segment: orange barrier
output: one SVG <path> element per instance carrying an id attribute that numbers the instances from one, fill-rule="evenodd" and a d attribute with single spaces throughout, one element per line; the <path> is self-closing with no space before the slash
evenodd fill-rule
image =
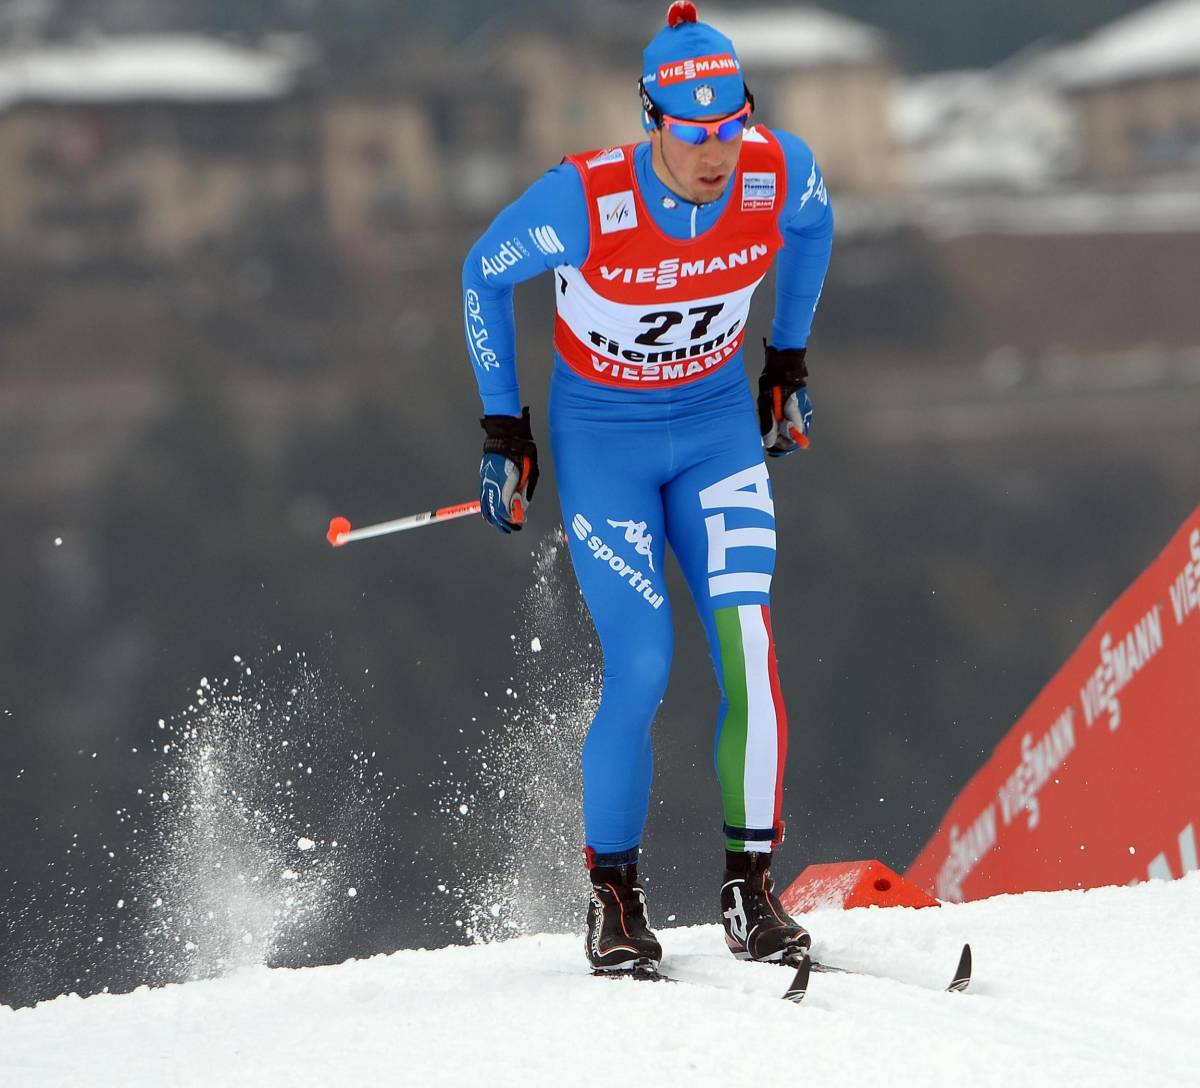
<path id="1" fill-rule="evenodd" d="M 894 906 L 922 907 L 940 905 L 938 901 L 906 881 L 880 861 L 872 860 L 809 865 L 780 896 L 782 904 L 791 915 L 803 913 L 820 908 L 850 909 L 871 906 L 887 907 Z"/>
<path id="2" fill-rule="evenodd" d="M 1105 613 L 953 803 L 936 832 L 904 875 L 943 901 L 964 901 L 1001 893 L 1124 884 L 1155 877 L 1173 878 L 1197 867 L 1196 831 L 1200 824 L 1200 506 L 1154 562 Z"/>

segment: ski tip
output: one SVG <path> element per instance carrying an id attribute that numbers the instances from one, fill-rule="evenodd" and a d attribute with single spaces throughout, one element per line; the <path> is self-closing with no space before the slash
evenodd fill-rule
<path id="1" fill-rule="evenodd" d="M 948 992 L 965 992 L 970 984 L 972 973 L 972 952 L 969 944 L 964 944 L 953 980 L 947 988 Z"/>
<path id="2" fill-rule="evenodd" d="M 803 1000 L 807 992 L 812 968 L 812 961 L 806 953 L 801 959 L 795 974 L 788 988 L 782 996 L 784 1000 L 798 1004 Z"/>
<path id="3" fill-rule="evenodd" d="M 344 517 L 335 517 L 331 519 L 326 536 L 330 544 L 334 547 L 341 547 L 345 542 L 342 537 L 351 531 L 351 523 Z"/>

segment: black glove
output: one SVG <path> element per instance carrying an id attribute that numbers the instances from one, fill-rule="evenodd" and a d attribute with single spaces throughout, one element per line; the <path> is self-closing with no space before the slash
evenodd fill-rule
<path id="1" fill-rule="evenodd" d="M 808 373 L 805 361 L 806 349 L 776 349 L 764 341 L 766 360 L 759 382 L 757 405 L 763 445 L 769 456 L 778 457 L 792 453 L 798 448 L 808 448 L 813 411 L 806 387 Z"/>
<path id="2" fill-rule="evenodd" d="M 480 468 L 481 513 L 486 520 L 503 533 L 519 531 L 524 523 L 527 505 L 532 499 L 539 476 L 536 445 L 531 434 L 529 408 L 525 407 L 520 417 L 501 415 L 486 415 L 479 421 L 486 434 Z"/>

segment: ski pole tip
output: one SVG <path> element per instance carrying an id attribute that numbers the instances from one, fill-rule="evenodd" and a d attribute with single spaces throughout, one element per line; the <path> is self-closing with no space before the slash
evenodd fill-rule
<path id="1" fill-rule="evenodd" d="M 333 517 L 330 522 L 328 531 L 326 535 L 329 542 L 333 547 L 341 547 L 345 542 L 342 537 L 351 531 L 351 523 L 344 517 Z"/>

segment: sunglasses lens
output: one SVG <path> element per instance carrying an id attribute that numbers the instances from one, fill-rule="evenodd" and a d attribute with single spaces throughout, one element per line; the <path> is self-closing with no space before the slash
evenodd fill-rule
<path id="1" fill-rule="evenodd" d="M 705 128 L 695 125 L 671 123 L 670 130 L 675 137 L 686 143 L 697 145 L 703 144 L 706 140 L 708 135 Z"/>
<path id="2" fill-rule="evenodd" d="M 719 126 L 717 133 L 718 139 L 723 142 L 727 142 L 734 139 L 745 130 L 748 117 L 743 116 L 726 121 Z"/>

